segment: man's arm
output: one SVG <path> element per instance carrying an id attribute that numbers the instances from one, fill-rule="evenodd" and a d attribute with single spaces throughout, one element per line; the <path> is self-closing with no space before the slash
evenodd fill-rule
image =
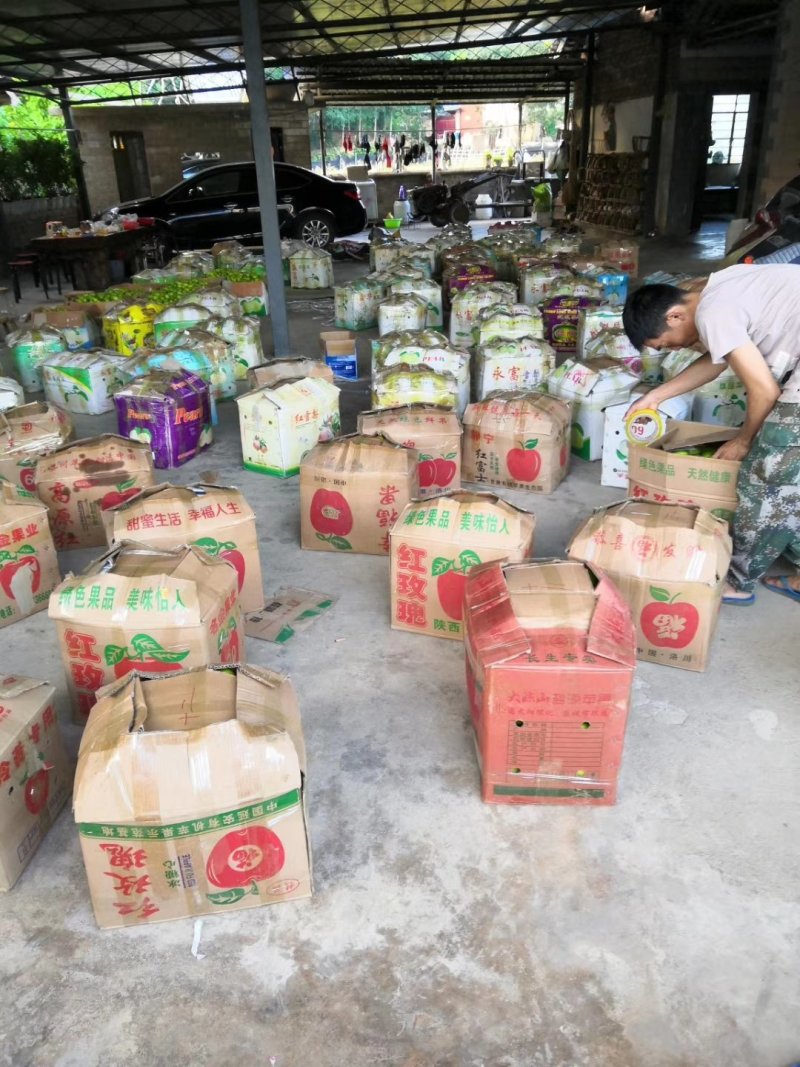
<path id="1" fill-rule="evenodd" d="M 758 432 L 780 396 L 781 391 L 758 347 L 753 342 L 733 349 L 728 358 L 728 363 L 739 378 L 747 391 L 747 404 L 746 417 L 738 435 L 722 445 L 715 454 L 717 458 L 732 460 L 741 460 L 747 455 Z"/>
<path id="2" fill-rule="evenodd" d="M 657 408 L 659 404 L 669 399 L 696 389 L 718 377 L 726 368 L 725 362 L 717 363 L 712 363 L 710 354 L 706 353 L 671 380 L 661 384 L 641 397 L 636 399 L 629 409 L 629 412 L 647 408 Z"/>

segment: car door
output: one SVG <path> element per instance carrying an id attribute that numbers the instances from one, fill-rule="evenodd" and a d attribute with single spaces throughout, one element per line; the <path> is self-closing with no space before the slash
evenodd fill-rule
<path id="1" fill-rule="evenodd" d="M 210 169 L 185 182 L 166 197 L 166 218 L 178 247 L 201 247 L 211 245 L 217 240 L 235 237 L 246 227 L 247 209 L 247 183 L 242 167 L 223 167 Z"/>

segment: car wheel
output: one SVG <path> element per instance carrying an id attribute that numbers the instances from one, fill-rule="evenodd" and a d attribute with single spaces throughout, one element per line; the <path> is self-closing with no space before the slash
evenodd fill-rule
<path id="1" fill-rule="evenodd" d="M 299 219 L 296 229 L 296 234 L 298 238 L 310 247 L 326 250 L 333 242 L 335 235 L 334 227 L 329 217 L 324 212 L 310 212 Z"/>

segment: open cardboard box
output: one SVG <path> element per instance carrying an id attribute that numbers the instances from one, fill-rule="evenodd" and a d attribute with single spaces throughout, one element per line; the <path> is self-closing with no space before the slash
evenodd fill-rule
<path id="1" fill-rule="evenodd" d="M 170 678 L 131 674 L 101 692 L 82 738 L 75 781 L 74 810 L 97 925 L 106 928 L 227 912 L 311 896 L 312 886 L 305 797 L 305 749 L 296 695 L 287 677 L 265 669 L 242 665 L 196 669 Z"/>
<path id="2" fill-rule="evenodd" d="M 635 636 L 629 608 L 610 579 L 582 563 L 562 560 L 536 560 L 502 566 L 498 561 L 474 568 L 467 577 L 465 619 L 467 683 L 481 775 L 484 802 L 587 805 L 614 804 L 635 666 Z"/>

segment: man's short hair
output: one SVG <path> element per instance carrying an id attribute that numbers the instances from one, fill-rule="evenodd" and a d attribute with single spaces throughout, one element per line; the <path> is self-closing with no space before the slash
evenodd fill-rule
<path id="1" fill-rule="evenodd" d="M 666 315 L 670 308 L 685 301 L 687 295 L 685 291 L 669 284 L 650 284 L 641 287 L 628 296 L 623 312 L 623 327 L 630 341 L 637 349 L 641 349 L 647 340 L 655 339 L 667 328 Z"/>

